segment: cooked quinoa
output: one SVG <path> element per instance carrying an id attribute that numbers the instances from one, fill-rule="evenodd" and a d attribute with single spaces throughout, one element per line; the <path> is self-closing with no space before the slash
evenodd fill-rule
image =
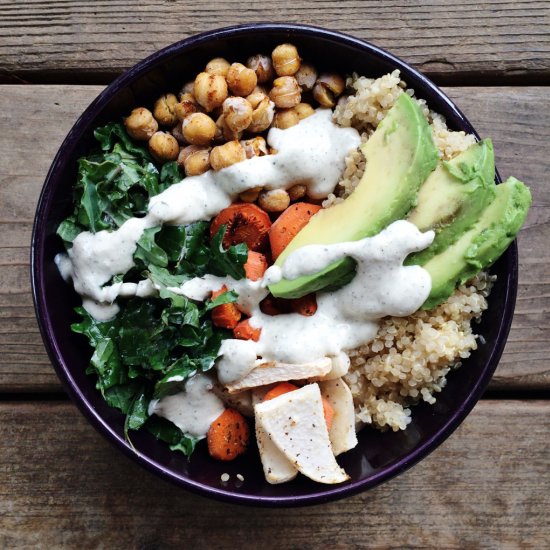
<path id="1" fill-rule="evenodd" d="M 402 93 L 407 93 L 417 101 L 429 123 L 432 130 L 433 139 L 442 159 L 448 160 L 456 156 L 465 150 L 476 141 L 474 136 L 466 134 L 462 131 L 458 132 L 448 130 L 444 117 L 428 109 L 425 100 L 415 98 L 414 90 L 406 88 L 405 82 L 400 79 L 398 69 L 377 79 L 371 79 L 354 74 L 346 80 L 346 86 L 350 93 L 335 107 L 334 118 L 335 122 L 344 127 L 355 127 L 361 134 L 362 141 L 366 141 L 395 102 Z M 340 202 L 348 196 L 358 184 L 363 174 L 365 167 L 365 159 L 360 150 L 355 150 L 346 158 L 346 167 L 342 179 L 335 190 L 323 203 L 324 208 Z"/>
<path id="2" fill-rule="evenodd" d="M 483 272 L 467 284 L 460 287 L 447 301 L 431 311 L 421 310 L 405 318 L 391 317 L 382 320 L 375 341 L 350 353 L 351 367 L 345 378 L 351 389 L 354 399 L 357 422 L 395 431 L 405 429 L 411 420 L 410 405 L 421 400 L 433 404 L 437 393 L 446 385 L 446 375 L 455 368 L 477 348 L 477 336 L 472 332 L 471 322 L 478 319 L 487 307 L 487 300 L 494 278 Z M 334 118 L 337 123 L 346 127 L 352 126 L 361 132 L 362 140 L 366 141 L 402 93 L 407 93 L 414 98 L 414 90 L 407 89 L 397 70 L 377 79 L 371 79 L 354 74 L 347 79 L 346 85 L 350 94 L 335 109 Z M 442 159 L 449 160 L 465 150 L 476 141 L 474 136 L 449 130 L 442 116 L 429 110 L 424 100 L 416 99 L 431 126 L 434 141 Z M 366 160 L 360 150 L 355 150 L 347 158 L 344 174 L 335 191 L 323 203 L 324 208 L 340 202 L 350 195 L 359 182 L 365 169 Z"/>

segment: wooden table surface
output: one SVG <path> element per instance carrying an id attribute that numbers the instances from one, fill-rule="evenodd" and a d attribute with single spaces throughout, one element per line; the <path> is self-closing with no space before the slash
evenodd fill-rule
<path id="1" fill-rule="evenodd" d="M 431 1 L 273 0 L 265 5 L 227 0 L 209 2 L 100 0 L 0 1 L 0 547 L 59 548 L 266 548 L 417 548 L 550 548 L 550 330 L 550 118 L 550 7 L 547 0 L 508 1 L 448 0 Z M 60 143 L 80 113 L 111 79 L 140 59 L 173 41 L 213 28 L 247 21 L 283 21 L 321 25 L 349 33 L 391 50 L 437 81 L 466 114 L 482 136 L 493 137 L 498 168 L 503 176 L 514 175 L 530 185 L 535 201 L 519 238 L 520 284 L 512 332 L 489 390 L 460 428 L 435 452 L 407 473 L 369 492 L 336 503 L 295 510 L 270 510 L 246 508 L 205 500 L 155 478 L 115 451 L 84 419 L 65 396 L 43 348 L 34 315 L 29 282 L 29 244 L 36 201 L 50 163 Z"/>

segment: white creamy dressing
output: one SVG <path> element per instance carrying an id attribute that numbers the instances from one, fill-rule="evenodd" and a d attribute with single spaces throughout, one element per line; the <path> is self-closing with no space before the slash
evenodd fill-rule
<path id="1" fill-rule="evenodd" d="M 434 231 L 422 233 L 412 223 L 402 220 L 394 223 L 377 235 L 357 241 L 325 245 L 309 245 L 294 251 L 280 268 L 273 265 L 261 280 L 255 281 L 208 275 L 190 280 L 169 290 L 197 301 L 203 301 L 223 286 L 238 293 L 237 305 L 250 315 L 249 322 L 254 328 L 261 328 L 260 341 L 227 339 L 222 342 L 216 366 L 220 383 L 227 384 L 241 379 L 262 362 L 271 361 L 294 364 L 309 362 L 326 357 L 335 357 L 366 344 L 374 338 L 378 329 L 377 320 L 387 315 L 402 316 L 410 315 L 423 304 L 432 289 L 429 273 L 419 266 L 403 266 L 403 261 L 409 254 L 423 249 L 430 245 L 434 237 Z M 268 295 L 267 284 L 282 278 L 292 279 L 317 272 L 345 257 L 352 257 L 357 263 L 356 277 L 348 284 L 334 292 L 317 292 L 317 312 L 309 317 L 294 313 L 271 316 L 262 313 L 258 304 Z M 205 436 L 211 423 L 223 411 L 223 403 L 210 391 L 212 386 L 207 376 L 200 374 L 192 377 L 186 384 L 185 391 L 151 403 L 149 413 L 166 417 L 186 433 L 199 437 Z"/>
<path id="2" fill-rule="evenodd" d="M 125 283 L 105 286 L 115 275 L 124 275 L 134 266 L 133 257 L 137 243 L 145 229 L 162 224 L 180 225 L 209 220 L 234 201 L 241 192 L 254 187 L 263 187 L 269 189 L 288 188 L 298 183 L 308 186 L 308 195 L 313 198 L 324 198 L 334 190 L 344 168 L 346 155 L 360 144 L 360 136 L 354 128 L 340 128 L 332 122 L 332 110 L 319 108 L 314 114 L 289 129 L 283 130 L 272 128 L 267 135 L 268 144 L 277 150 L 277 154 L 251 158 L 216 172 L 211 170 L 201 175 L 186 178 L 150 200 L 147 217 L 129 219 L 117 231 L 83 232 L 77 236 L 68 255 L 61 254 L 56 257 L 56 262 L 64 279 L 72 279 L 76 291 L 82 296 L 84 308 L 97 320 L 105 321 L 114 317 L 118 311 L 115 301 L 118 296 L 145 296 L 156 292 L 152 286 Z"/>
<path id="3" fill-rule="evenodd" d="M 251 316 L 249 322 L 255 328 L 261 328 L 260 341 L 229 339 L 222 342 L 217 363 L 218 377 L 222 385 L 239 380 L 261 362 L 276 361 L 287 363 L 304 363 L 325 357 L 336 357 L 341 353 L 364 345 L 374 338 L 378 329 L 377 320 L 387 315 L 406 316 L 417 310 L 427 298 L 431 289 L 431 280 L 428 272 L 418 266 L 402 266 L 407 255 L 425 248 L 434 240 L 433 230 L 422 234 L 412 223 L 403 220 L 395 222 L 376 236 L 353 242 L 307 246 L 294 251 L 284 263 L 280 274 L 288 280 L 320 271 L 332 263 L 345 257 L 352 257 L 357 263 L 357 274 L 349 284 L 335 291 L 317 293 L 317 312 L 309 317 L 294 313 L 271 316 L 261 313 L 259 302 L 267 295 L 266 280 L 254 281 L 209 276 L 193 279 L 172 290 L 195 300 L 204 300 L 214 291 L 225 285 L 239 294 L 238 305 L 244 307 Z M 271 267 L 265 279 L 276 279 L 276 268 Z"/>
<path id="4" fill-rule="evenodd" d="M 256 281 L 244 278 L 237 281 L 231 277 L 220 277 L 208 274 L 203 277 L 197 277 L 185 282 L 179 287 L 168 287 L 168 290 L 174 293 L 183 295 L 190 299 L 198 301 L 204 301 L 211 296 L 212 291 L 221 289 L 225 284 L 228 289 L 234 290 L 238 294 L 237 303 L 240 309 L 244 312 L 250 315 L 258 305 L 269 293 L 267 289 L 266 277 Z"/>
<path id="5" fill-rule="evenodd" d="M 429 295 L 431 284 L 429 273 L 417 266 L 403 266 L 403 261 L 409 253 L 421 250 L 433 242 L 434 232 L 421 233 L 411 222 L 397 221 L 378 235 L 354 242 L 306 246 L 292 253 L 281 268 L 272 265 L 260 281 L 240 280 L 210 275 L 193 279 L 169 290 L 203 302 L 224 285 L 238 293 L 238 306 L 250 316 L 249 323 L 262 331 L 259 341 L 227 339 L 222 342 L 217 362 L 218 378 L 223 385 L 245 377 L 260 362 L 305 363 L 326 357 L 337 357 L 372 340 L 378 329 L 377 320 L 387 315 L 406 316 L 417 310 Z M 78 235 L 67 255 L 57 255 L 56 263 L 64 279 L 72 279 L 75 290 L 82 296 L 84 308 L 99 321 L 111 319 L 119 311 L 115 300 L 121 296 L 151 296 L 159 290 L 148 280 L 132 283 L 116 283 L 107 285 L 113 276 L 126 274 L 134 265 L 133 257 L 139 239 L 145 229 L 162 224 L 187 224 L 202 220 L 209 220 L 234 201 L 240 192 L 254 187 L 287 188 L 298 183 L 307 184 L 309 197 L 323 198 L 333 191 L 342 173 L 346 155 L 361 143 L 357 130 L 337 127 L 331 120 L 331 111 L 322 109 L 288 130 L 271 129 L 266 141 L 279 152 L 274 155 L 252 158 L 217 172 L 211 171 L 199 176 L 189 177 L 150 200 L 147 217 L 129 219 L 117 231 L 84 232 Z M 258 304 L 268 295 L 267 286 L 283 278 L 290 279 L 315 273 L 346 256 L 357 261 L 357 276 L 347 285 L 335 292 L 317 292 L 317 312 L 309 318 L 295 313 L 270 316 L 262 313 Z M 149 412 L 169 419 L 185 433 L 199 438 L 205 436 L 211 423 L 223 412 L 224 404 L 212 391 L 213 381 L 207 374 L 196 374 L 186 381 L 185 391 L 150 402 Z"/>
<path id="6" fill-rule="evenodd" d="M 214 384 L 210 376 L 203 374 L 196 374 L 187 380 L 184 391 L 176 394 L 164 397 L 160 400 L 151 400 L 148 411 L 149 415 L 155 414 L 166 418 L 176 425 L 184 433 L 199 438 L 203 438 L 214 420 L 224 411 L 225 407 L 222 401 L 212 391 Z"/>

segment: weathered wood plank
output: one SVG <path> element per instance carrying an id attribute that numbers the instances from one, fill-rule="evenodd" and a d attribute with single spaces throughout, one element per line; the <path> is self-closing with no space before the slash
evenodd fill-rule
<path id="1" fill-rule="evenodd" d="M 550 126 L 548 120 L 542 120 L 534 113 L 540 108 L 547 109 L 550 105 L 547 88 L 484 88 L 465 90 L 448 87 L 447 92 L 474 125 L 482 137 L 492 137 L 494 142 L 496 163 L 503 178 L 513 175 L 530 185 L 533 195 L 533 204 L 526 223 L 518 238 L 520 257 L 520 282 L 513 325 L 502 360 L 491 383 L 491 389 L 510 389 L 514 388 L 537 389 L 550 387 L 550 364 L 548 360 L 550 349 L 550 264 L 550 192 L 547 175 L 550 169 L 550 160 L 545 152 Z M 525 364 L 529 365 L 528 370 L 524 369 Z"/>
<path id="2" fill-rule="evenodd" d="M 0 546 L 4 548 L 24 547 L 67 548 L 179 548 L 188 542 L 194 548 L 413 548 L 545 548 L 550 536 L 550 442 L 550 402 L 486 401 L 480 403 L 458 431 L 427 459 L 403 475 L 371 491 L 342 501 L 303 509 L 298 512 L 291 509 L 266 510 L 223 504 L 194 496 L 147 473 L 112 448 L 85 421 L 70 403 L 0 403 Z"/>
<path id="3" fill-rule="evenodd" d="M 337 3 L 327 0 L 302 1 L 278 0 L 246 8 L 237 0 L 224 0 L 190 3 L 183 0 L 149 0 L 138 2 L 119 0 L 88 2 L 81 0 L 36 0 L 16 3 L 2 0 L 0 4 L 0 76 L 5 83 L 24 79 L 35 82 L 106 82 L 115 75 L 162 47 L 197 33 L 218 27 L 260 21 L 282 21 L 288 23 L 307 23 L 339 30 L 370 41 L 397 54 L 442 83 L 477 82 L 481 72 L 485 82 L 522 83 L 527 77 L 532 85 L 550 77 L 550 13 L 545 0 L 487 0 L 480 2 L 473 0 L 434 0 L 422 2 L 343 0 Z"/>
<path id="4" fill-rule="evenodd" d="M 78 115 L 101 89 L 100 87 L 70 86 L 2 86 L 0 92 L 0 164 L 0 319 L 0 391 L 46 391 L 60 388 L 42 347 L 33 312 L 28 273 L 29 245 L 35 205 L 45 174 L 59 144 Z M 531 184 L 535 202 L 520 238 L 520 286 L 515 320 L 507 347 L 492 385 L 492 389 L 541 389 L 550 387 L 550 368 L 548 364 L 550 345 L 548 338 L 550 302 L 550 259 L 548 245 L 550 241 L 550 189 L 546 183 L 550 162 L 546 149 L 550 134 L 550 123 L 547 114 L 550 109 L 550 98 L 545 88 L 450 88 L 446 90 L 466 113 L 482 135 L 493 137 L 499 169 L 503 176 L 513 174 Z M 32 111 L 32 123 L 18 124 L 13 122 L 29 119 L 28 111 Z"/>

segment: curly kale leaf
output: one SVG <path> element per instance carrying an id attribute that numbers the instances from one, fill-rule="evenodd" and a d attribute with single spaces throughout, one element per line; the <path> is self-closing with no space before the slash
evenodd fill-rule
<path id="1" fill-rule="evenodd" d="M 133 142 L 121 123 L 110 123 L 95 130 L 94 135 L 100 146 L 99 150 L 79 160 L 77 180 L 73 188 L 74 212 L 59 226 L 58 233 L 68 246 L 80 232 L 87 230 L 93 232 L 120 227 L 128 218 L 145 215 L 149 199 L 161 192 L 170 185 L 181 180 L 184 176 L 175 162 L 164 164 L 159 172 L 146 148 Z"/>

